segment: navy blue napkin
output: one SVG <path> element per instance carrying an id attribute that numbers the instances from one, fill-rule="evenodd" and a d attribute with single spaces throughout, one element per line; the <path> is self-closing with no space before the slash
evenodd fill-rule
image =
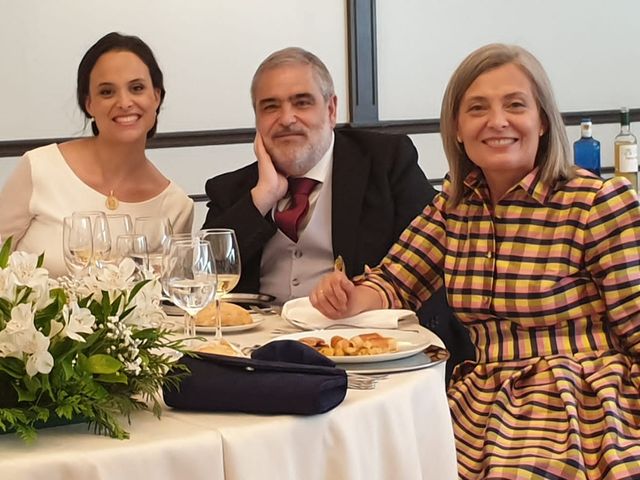
<path id="1" fill-rule="evenodd" d="M 182 380 L 178 390 L 166 386 L 163 390 L 165 404 L 181 410 L 240 412 L 266 414 L 293 414 L 308 415 L 326 412 L 341 403 L 346 395 L 347 379 L 345 371 L 336 367 L 333 362 L 313 349 L 297 341 L 284 340 L 271 342 L 253 352 L 252 359 L 202 353 L 195 357 L 183 357 L 178 361 L 187 366 L 192 373 Z"/>

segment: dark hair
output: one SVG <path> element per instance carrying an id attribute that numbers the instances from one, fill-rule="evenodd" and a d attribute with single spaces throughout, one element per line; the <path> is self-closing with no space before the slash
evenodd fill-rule
<path id="1" fill-rule="evenodd" d="M 156 112 L 158 114 L 166 93 L 163 81 L 163 75 L 153 53 L 147 44 L 136 36 L 123 35 L 116 32 L 111 32 L 100 39 L 85 53 L 78 67 L 77 80 L 77 101 L 80 108 L 87 118 L 92 118 L 85 106 L 86 100 L 89 95 L 90 74 L 98 60 L 103 54 L 113 51 L 126 51 L 135 54 L 148 67 L 153 87 L 160 90 L 160 101 Z M 155 134 L 157 126 L 157 117 L 154 125 L 147 133 L 147 138 L 151 138 Z M 93 120 L 91 126 L 94 135 L 99 135 L 99 130 Z"/>

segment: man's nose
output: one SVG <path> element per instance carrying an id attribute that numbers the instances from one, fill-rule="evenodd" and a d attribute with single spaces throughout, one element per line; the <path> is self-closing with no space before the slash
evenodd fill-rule
<path id="1" fill-rule="evenodd" d="M 285 104 L 282 108 L 279 120 L 283 126 L 289 126 L 297 122 L 297 119 L 295 109 L 290 105 Z"/>

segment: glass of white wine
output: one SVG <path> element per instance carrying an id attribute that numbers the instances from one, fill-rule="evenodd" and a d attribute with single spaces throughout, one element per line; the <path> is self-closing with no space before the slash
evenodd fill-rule
<path id="1" fill-rule="evenodd" d="M 196 238 L 192 241 L 178 241 L 173 244 L 168 255 L 165 271 L 162 280 L 165 288 L 174 304 L 186 312 L 185 319 L 185 336 L 190 337 L 195 337 L 195 315 L 215 298 L 217 282 L 216 271 L 216 264 L 209 243 Z"/>
<path id="2" fill-rule="evenodd" d="M 93 247 L 92 262 L 95 266 L 100 267 L 102 261 L 106 261 L 109 259 L 112 246 L 110 229 L 106 214 L 101 211 L 77 211 L 72 213 L 72 216 L 90 217 L 93 242 Z"/>
<path id="3" fill-rule="evenodd" d="M 69 273 L 74 277 L 78 275 L 91 264 L 93 253 L 93 235 L 91 219 L 88 215 L 74 214 L 63 219 L 63 257 Z"/>
<path id="4" fill-rule="evenodd" d="M 206 229 L 200 231 L 199 236 L 205 241 L 210 244 L 216 267 L 218 278 L 215 300 L 216 304 L 215 338 L 215 342 L 222 343 L 221 311 L 220 306 L 221 298 L 235 288 L 240 279 L 241 269 L 240 254 L 234 230 L 230 229 Z"/>

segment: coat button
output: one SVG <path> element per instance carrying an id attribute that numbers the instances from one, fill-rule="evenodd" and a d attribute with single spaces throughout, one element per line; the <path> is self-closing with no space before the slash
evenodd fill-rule
<path id="1" fill-rule="evenodd" d="M 300 283 L 298 279 L 297 278 L 293 278 L 291 282 L 292 286 L 294 286 L 294 287 L 299 285 Z"/>

